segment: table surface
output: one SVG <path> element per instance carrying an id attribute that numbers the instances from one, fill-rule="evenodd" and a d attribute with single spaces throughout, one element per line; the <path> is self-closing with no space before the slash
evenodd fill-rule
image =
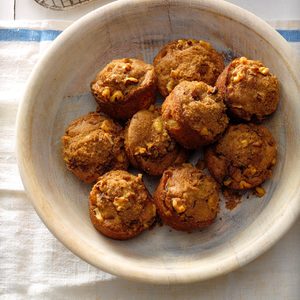
<path id="1" fill-rule="evenodd" d="M 74 9 L 62 12 L 45 9 L 32 0 L 0 0 L 0 20 L 15 20 L 27 19 L 34 20 L 53 19 L 57 20 L 59 19 L 72 21 L 77 19 L 88 12 L 98 7 L 107 3 L 112 2 L 112 0 L 95 0 L 85 5 L 83 5 Z M 230 0 L 228 2 L 238 5 L 254 13 L 265 20 L 300 20 L 300 0 Z"/>
<path id="2" fill-rule="evenodd" d="M 95 299 L 208 299 L 300 299 L 300 220 L 298 220 L 291 230 L 273 248 L 253 262 L 229 274 L 209 281 L 187 285 L 171 286 L 166 287 L 135 283 L 120 278 L 103 275 L 100 280 L 83 285 L 70 282 L 70 288 L 61 293 L 60 299 L 77 299 L 74 295 L 78 292 L 78 298 Z M 73 21 L 88 12 L 110 1 L 104 0 L 96 0 L 89 4 L 67 11 L 51 11 L 40 6 L 32 0 L 0 0 L 0 21 L 25 20 L 60 20 Z M 300 0 L 279 1 L 267 0 L 232 0 L 231 2 L 247 9 L 268 21 L 273 25 L 284 24 L 288 20 L 297 27 L 300 23 Z M 16 201 L 25 196 L 20 183 L 14 183 L 18 188 L 15 194 L 8 192 L 14 189 L 6 178 L 2 178 L 0 173 L 0 200 L 11 198 L 11 201 Z M 35 219 L 47 237 L 55 246 L 57 250 L 64 258 L 73 256 L 68 250 L 55 240 L 36 216 L 32 208 L 28 206 L 31 218 Z M 10 119 L 10 114 L 15 117 L 17 102 L 6 116 L 4 112 L 5 107 L 0 104 L 0 133 L 3 126 L 12 126 Z M 47 278 L 48 272 L 40 272 L 34 277 L 37 282 L 54 282 L 52 278 Z M 80 268 L 94 269 L 78 259 Z M 51 292 L 43 294 L 43 299 L 52 299 Z M 0 271 L 0 298 L 1 300 L 1 282 L 9 282 L 2 279 Z M 0 171 L 2 164 L 3 153 L 0 153 Z M 15 299 L 9 296 L 3 296 L 3 299 Z M 58 277 L 63 277 L 64 271 L 62 270 L 62 274 L 57 274 Z M 17 172 L 16 165 L 14 167 L 13 174 Z M 0 269 L 1 271 L 1 256 L 0 252 Z M 7 138 L 13 138 L 13 133 Z M 0 226 L 3 225 L 0 217 Z"/>

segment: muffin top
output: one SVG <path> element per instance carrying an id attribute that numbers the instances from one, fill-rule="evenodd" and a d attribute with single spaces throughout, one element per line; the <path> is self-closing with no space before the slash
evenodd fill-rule
<path id="1" fill-rule="evenodd" d="M 124 135 L 122 127 L 109 118 L 97 113 L 90 113 L 73 121 L 66 130 L 65 134 L 62 138 L 63 150 L 63 157 L 68 169 L 72 171 L 75 175 L 86 183 L 90 183 L 96 181 L 99 176 L 112 169 L 126 169 L 128 166 L 128 160 L 125 153 L 124 146 Z"/>
<path id="2" fill-rule="evenodd" d="M 150 158 L 158 158 L 164 156 L 175 148 L 176 144 L 174 140 L 170 137 L 163 123 L 160 112 L 160 108 L 152 106 L 149 110 L 144 110 L 140 111 L 133 116 L 127 129 L 127 141 L 128 145 L 132 150 L 133 154 L 137 156 L 142 156 Z"/>
<path id="3" fill-rule="evenodd" d="M 177 167 L 172 167 L 165 171 L 161 180 L 160 186 L 155 194 L 155 201 L 163 220 L 172 227 L 179 230 L 190 230 L 206 226 L 212 223 L 216 216 L 219 208 L 219 189 L 217 184 L 213 178 L 207 175 L 199 169 L 194 167 L 190 164 L 184 164 Z"/>
<path id="4" fill-rule="evenodd" d="M 122 59 L 117 59 L 112 61 L 107 65 L 97 75 L 95 81 L 92 81 L 91 88 L 94 95 L 98 101 L 115 103 L 116 102 L 126 102 L 131 95 L 143 87 L 153 83 L 155 77 L 153 65 L 148 64 L 141 60 L 132 58 L 124 58 Z"/>
<path id="5" fill-rule="evenodd" d="M 220 76 L 216 84 L 220 91 L 224 96 L 225 102 L 233 116 L 249 121 L 252 119 L 262 120 L 276 110 L 279 99 L 279 84 L 277 78 L 270 71 L 270 70 L 259 61 L 250 60 L 244 57 L 233 60 Z"/>
<path id="6" fill-rule="evenodd" d="M 203 82 L 191 81 L 181 81 L 174 89 L 163 104 L 162 110 L 163 112 L 163 118 L 166 124 L 166 127 L 171 133 L 180 130 L 184 130 L 186 139 L 190 136 L 191 141 L 185 145 L 188 149 L 193 144 L 200 146 L 213 142 L 225 129 L 229 121 L 225 112 L 226 108 L 222 100 L 221 96 L 218 92 L 217 88 L 209 86 Z M 174 137 L 176 140 L 176 135 Z"/>
<path id="7" fill-rule="evenodd" d="M 125 146 L 127 154 L 132 164 L 138 168 L 140 168 L 152 175 L 161 175 L 166 168 L 173 164 L 185 162 L 186 154 L 170 135 L 168 133 L 162 120 L 160 112 L 160 107 L 151 106 L 150 109 L 140 111 L 133 116 L 125 132 Z"/>
<path id="8" fill-rule="evenodd" d="M 205 155 L 208 168 L 217 181 L 228 187 L 235 189 L 246 189 L 251 188 L 260 184 L 271 176 L 273 167 L 276 162 L 277 149 L 275 140 L 268 129 L 262 125 L 248 124 L 230 125 L 224 136 L 214 145 L 208 149 Z"/>
<path id="9" fill-rule="evenodd" d="M 97 222 L 100 227 L 100 231 L 113 238 L 122 239 L 133 237 L 153 224 L 156 214 L 156 209 L 148 192 L 144 185 L 141 173 L 137 176 L 131 174 L 126 171 L 120 170 L 115 171 L 111 171 L 100 177 L 98 181 L 94 186 L 90 194 L 90 209 L 92 216 L 92 221 Z"/>
<path id="10" fill-rule="evenodd" d="M 154 59 L 154 66 L 158 79 L 158 88 L 163 96 L 167 96 L 174 88 L 178 83 L 184 80 L 191 81 L 202 81 L 208 84 L 213 85 L 224 68 L 223 57 L 212 47 L 210 43 L 201 40 L 187 39 L 173 41 L 163 47 Z"/>

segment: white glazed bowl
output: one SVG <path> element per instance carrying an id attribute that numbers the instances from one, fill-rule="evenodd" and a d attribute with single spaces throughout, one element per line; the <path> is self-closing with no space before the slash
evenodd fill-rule
<path id="1" fill-rule="evenodd" d="M 176 1 L 150 0 L 128 1 L 115 2 L 94 11 L 74 23 L 55 40 L 51 48 L 38 64 L 29 80 L 24 98 L 19 110 L 17 140 L 18 162 L 24 185 L 38 214 L 55 236 L 69 249 L 84 260 L 105 271 L 128 278 L 142 281 L 171 284 L 204 280 L 233 270 L 249 262 L 272 246 L 292 225 L 300 212 L 300 158 L 300 104 L 299 100 L 300 90 L 296 58 L 286 41 L 267 24 L 252 14 L 231 4 L 217 0 L 189 1 L 180 0 Z M 231 48 L 235 54 L 261 60 L 278 76 L 281 84 L 281 101 L 277 113 L 266 123 L 279 143 L 279 162 L 275 169 L 273 178 L 266 183 L 267 195 L 263 198 L 245 199 L 233 212 L 222 208 L 220 218 L 208 229 L 190 234 L 172 231 L 166 226 L 156 228 L 128 241 L 115 241 L 104 237 L 93 228 L 88 215 L 88 195 L 90 187 L 81 183 L 65 168 L 60 153 L 60 137 L 71 120 L 95 108 L 95 104 L 89 92 L 89 84 L 98 70 L 111 60 L 119 57 L 138 57 L 150 62 L 161 46 L 169 40 L 186 37 L 208 40 L 219 50 L 228 53 Z"/>

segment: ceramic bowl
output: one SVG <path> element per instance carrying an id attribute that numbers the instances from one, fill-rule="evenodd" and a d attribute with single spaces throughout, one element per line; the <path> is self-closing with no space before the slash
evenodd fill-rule
<path id="1" fill-rule="evenodd" d="M 300 88 L 298 62 L 288 43 L 274 30 L 262 20 L 247 11 L 226 2 L 214 0 L 198 1 L 129 0 L 114 2 L 90 13 L 67 28 L 53 43 L 51 48 L 36 66 L 29 80 L 18 115 L 17 128 L 17 153 L 19 166 L 24 185 L 38 214 L 49 229 L 64 245 L 81 258 L 104 271 L 131 279 L 148 282 L 170 284 L 198 281 L 224 274 L 246 264 L 271 247 L 292 225 L 300 212 L 300 121 Z M 65 168 L 61 155 L 60 139 L 68 123 L 75 118 L 95 109 L 95 103 L 90 93 L 89 85 L 97 72 L 113 58 L 136 57 L 151 62 L 158 51 L 167 41 L 182 38 L 206 39 L 227 57 L 242 56 L 263 61 L 280 80 L 280 104 L 278 110 L 266 123 L 278 142 L 279 157 L 272 179 L 263 184 L 268 193 L 263 198 L 245 197 L 240 205 L 231 211 L 227 210 L 222 202 L 220 215 L 214 224 L 207 229 L 189 234 L 172 230 L 166 226 L 154 228 L 129 241 L 117 241 L 106 238 L 97 232 L 91 224 L 88 213 L 88 195 L 91 187 L 80 182 Z M 153 189 L 153 181 L 147 184 Z"/>

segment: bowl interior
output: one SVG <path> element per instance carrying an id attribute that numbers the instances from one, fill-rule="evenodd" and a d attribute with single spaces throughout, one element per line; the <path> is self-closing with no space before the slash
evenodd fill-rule
<path id="1" fill-rule="evenodd" d="M 280 226 L 278 217 L 288 212 L 287 198 L 294 199 L 299 179 L 294 168 L 300 164 L 297 156 L 299 127 L 294 122 L 300 114 L 295 96 L 298 88 L 289 66 L 279 50 L 267 39 L 246 23 L 252 18 L 247 14 L 242 18 L 232 5 L 224 11 L 224 4 L 217 1 L 207 2 L 190 1 L 188 6 L 183 0 L 169 4 L 164 1 L 149 1 L 133 2 L 127 1 L 107 6 L 90 14 L 59 37 L 51 50 L 41 63 L 30 81 L 25 98 L 27 102 L 20 114 L 26 115 L 23 128 L 22 148 L 26 148 L 26 155 L 20 155 L 23 167 L 22 177 L 38 212 L 49 228 L 73 251 L 89 262 L 109 272 L 137 279 L 158 282 L 180 282 L 207 278 L 230 270 L 248 261 L 267 248 L 274 238 L 260 241 L 276 223 Z M 60 139 L 70 121 L 96 108 L 95 102 L 90 93 L 89 85 L 99 70 L 112 59 L 126 57 L 136 57 L 151 63 L 158 50 L 168 41 L 182 38 L 206 39 L 228 59 L 233 56 L 245 56 L 252 59 L 262 60 L 280 80 L 281 88 L 280 104 L 277 112 L 265 124 L 272 132 L 278 143 L 278 160 L 273 177 L 264 184 L 267 194 L 261 199 L 251 194 L 243 198 L 242 203 L 232 211 L 226 209 L 222 200 L 220 213 L 215 223 L 207 229 L 189 234 L 175 231 L 166 226 L 153 228 L 132 240 L 120 242 L 106 238 L 98 233 L 91 224 L 88 213 L 88 197 L 91 187 L 82 183 L 66 170 L 61 155 L 61 146 Z M 146 181 L 151 191 L 155 188 L 156 180 L 146 176 Z M 295 218 L 298 210 L 288 211 L 291 218 Z M 251 247 L 257 241 L 257 248 Z M 194 155 L 201 155 L 201 151 Z"/>

